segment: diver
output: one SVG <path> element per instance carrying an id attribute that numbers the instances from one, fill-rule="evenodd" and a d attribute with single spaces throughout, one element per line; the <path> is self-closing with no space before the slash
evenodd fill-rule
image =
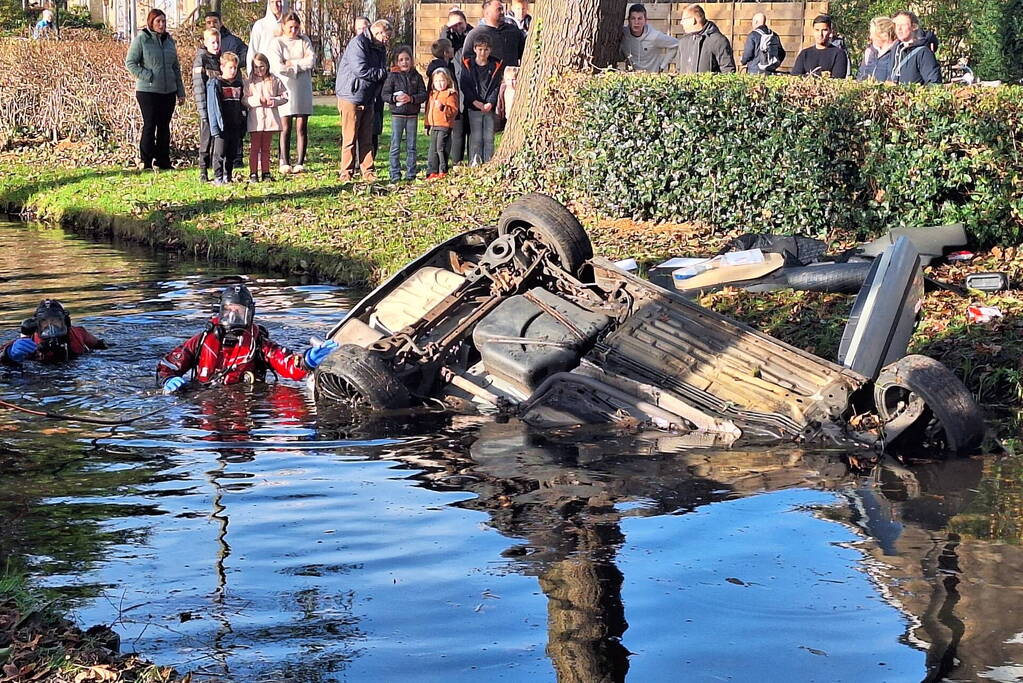
<path id="1" fill-rule="evenodd" d="M 255 305 L 249 290 L 242 284 L 227 287 L 221 294 L 219 313 L 211 318 L 205 329 L 168 353 L 158 364 L 156 372 L 166 394 L 172 393 L 184 387 L 189 381 L 184 375 L 191 372 L 192 378 L 201 385 L 212 386 L 263 381 L 268 370 L 286 378 L 300 380 L 320 365 L 329 354 L 338 348 L 337 343 L 330 341 L 307 349 L 304 354 L 292 352 L 271 340 L 266 328 L 254 323 Z"/>
<path id="2" fill-rule="evenodd" d="M 0 363 L 7 365 L 20 365 L 27 360 L 35 360 L 43 362 L 57 362 L 66 361 L 97 349 L 107 349 L 107 344 L 93 335 L 83 327 L 72 325 L 70 316 L 59 301 L 52 299 L 46 299 L 39 304 L 33 317 L 26 319 L 21 325 L 20 336 L 4 345 L 0 354 Z"/>

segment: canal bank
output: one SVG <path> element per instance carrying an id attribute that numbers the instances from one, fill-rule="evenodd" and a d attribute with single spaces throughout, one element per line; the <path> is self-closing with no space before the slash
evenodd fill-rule
<path id="1" fill-rule="evenodd" d="M 163 172 L 143 172 L 104 162 L 103 153 L 69 142 L 27 147 L 0 155 L 0 206 L 12 213 L 81 234 L 130 240 L 207 257 L 227 259 L 245 266 L 301 273 L 343 284 L 375 283 L 433 245 L 463 230 L 495 222 L 503 207 L 517 194 L 498 169 L 456 167 L 446 178 L 427 182 L 422 167 L 417 181 L 388 183 L 387 155 L 389 126 L 385 124 L 376 165 L 377 182 L 340 182 L 337 108 L 319 104 L 309 122 L 310 150 L 305 174 L 281 176 L 275 169 L 275 183 L 237 183 L 224 188 L 201 183 L 194 166 Z M 714 237 L 710 226 L 627 226 L 591 215 L 582 217 L 600 253 L 611 258 L 633 257 L 654 260 L 683 248 L 708 248 L 724 242 L 725 235 Z M 426 137 L 420 136 L 420 162 L 426 157 Z"/>
<path id="2" fill-rule="evenodd" d="M 267 269 L 350 285 L 375 284 L 433 245 L 463 230 L 495 222 L 502 209 L 518 194 L 513 182 L 492 169 L 459 167 L 443 180 L 390 183 L 339 182 L 336 108 L 321 104 L 310 121 L 311 151 L 306 173 L 277 178 L 275 183 L 238 183 L 226 188 L 200 183 L 193 167 L 157 173 L 99 164 L 94 152 L 67 143 L 25 149 L 0 155 L 0 206 L 76 233 L 127 240 L 203 258 L 223 258 L 243 268 Z M 934 356 L 957 373 L 984 405 L 1011 415 L 1023 408 L 1023 303 L 1015 290 L 986 296 L 976 291 L 964 297 L 948 291 L 932 291 L 926 298 L 911 352 Z M 851 303 L 849 296 L 806 292 L 751 293 L 727 290 L 704 297 L 701 302 L 819 356 L 834 358 Z M 712 226 L 660 224 L 608 219 L 574 204 L 600 255 L 615 259 L 631 257 L 650 265 L 672 256 L 710 255 L 736 234 L 716 231 Z M 927 271 L 934 278 L 960 284 L 969 271 L 1006 271 L 1015 287 L 1023 278 L 1023 254 L 1010 247 L 977 254 L 971 262 L 947 264 Z M 984 326 L 968 323 L 965 310 L 970 303 L 998 306 L 1004 317 Z M 386 153 L 377 160 L 377 177 L 386 178 Z M 851 236 L 836 236 L 836 249 L 851 242 Z M 1011 423 L 1002 431 L 1010 436 L 1019 431 Z M 388 148 L 385 133 L 380 149 Z"/>

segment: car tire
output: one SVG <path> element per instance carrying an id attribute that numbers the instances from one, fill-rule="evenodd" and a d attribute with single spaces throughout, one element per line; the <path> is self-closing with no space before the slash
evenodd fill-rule
<path id="1" fill-rule="evenodd" d="M 511 203 L 501 214 L 498 225 L 498 233 L 502 236 L 517 231 L 524 230 L 531 236 L 554 251 L 562 268 L 571 273 L 576 274 L 587 260 L 593 257 L 592 245 L 586 232 L 576 217 L 562 204 L 550 196 L 540 193 L 530 193 Z"/>
<path id="2" fill-rule="evenodd" d="M 971 393 L 951 371 L 938 361 L 922 355 L 909 355 L 883 368 L 874 385 L 874 401 L 879 416 L 885 425 L 893 425 L 902 420 L 904 428 L 895 441 L 907 444 L 915 438 L 917 443 L 935 437 L 940 430 L 946 450 L 955 453 L 966 453 L 979 447 L 983 439 L 985 427 L 982 414 Z"/>
<path id="3" fill-rule="evenodd" d="M 354 407 L 366 407 L 374 409 L 395 409 L 407 407 L 410 401 L 408 391 L 379 356 L 364 348 L 350 344 L 341 346 L 326 359 L 316 372 L 316 399 L 349 404 Z"/>

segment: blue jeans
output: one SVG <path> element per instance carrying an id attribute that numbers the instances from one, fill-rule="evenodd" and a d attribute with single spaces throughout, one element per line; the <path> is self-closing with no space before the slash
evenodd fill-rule
<path id="1" fill-rule="evenodd" d="M 490 161 L 494 153 L 495 127 L 495 114 L 491 112 L 484 112 L 474 109 L 469 109 L 469 115 L 470 133 L 467 154 L 467 160 L 470 165 L 476 165 Z"/>
<path id="2" fill-rule="evenodd" d="M 401 179 L 400 160 L 400 147 L 403 136 L 406 142 L 406 179 L 411 180 L 415 178 L 417 170 L 416 157 L 416 148 L 418 125 L 418 116 L 392 116 L 392 129 L 390 147 L 390 177 L 392 181 Z"/>

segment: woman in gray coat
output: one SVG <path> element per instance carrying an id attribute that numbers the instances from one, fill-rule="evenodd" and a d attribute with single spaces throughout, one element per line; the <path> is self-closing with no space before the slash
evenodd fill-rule
<path id="1" fill-rule="evenodd" d="M 166 17 L 163 11 L 153 8 L 148 14 L 146 22 L 147 28 L 142 30 L 132 42 L 127 55 L 125 65 L 127 69 L 136 79 L 136 96 L 143 118 L 143 126 L 139 145 L 141 166 L 147 168 L 170 169 L 170 122 L 176 105 L 184 102 L 185 92 L 175 43 L 166 30 Z"/>

